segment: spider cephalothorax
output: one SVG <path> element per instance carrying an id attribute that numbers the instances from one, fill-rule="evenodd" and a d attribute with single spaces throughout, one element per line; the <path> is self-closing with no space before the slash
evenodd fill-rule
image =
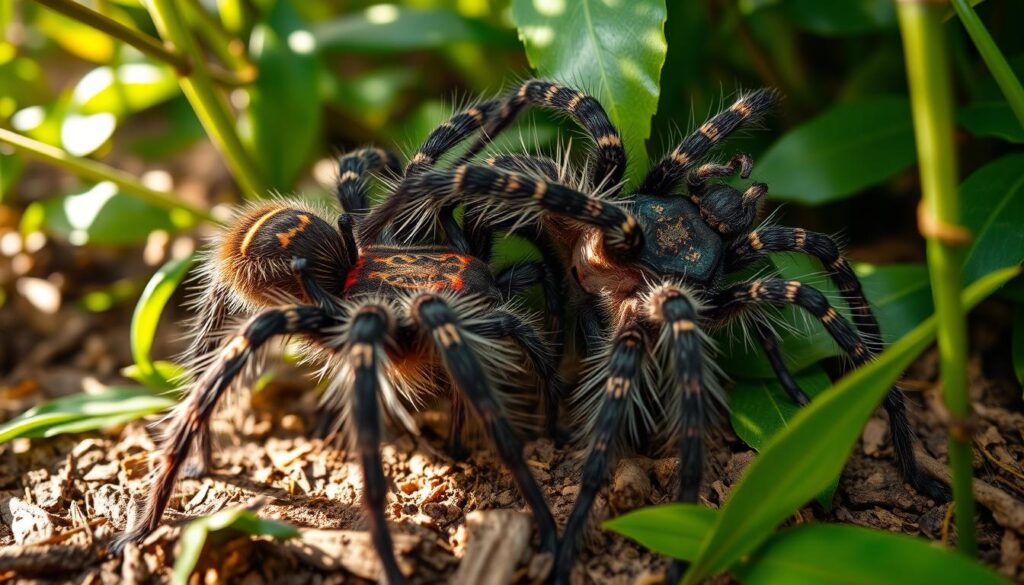
<path id="1" fill-rule="evenodd" d="M 539 241 L 552 264 L 567 266 L 577 291 L 575 304 L 589 355 L 582 381 L 569 399 L 578 438 L 589 446 L 579 495 L 565 530 L 554 570 L 555 582 L 568 581 L 575 547 L 614 454 L 630 448 L 668 443 L 652 437 L 675 437 L 681 459 L 679 499 L 696 502 L 702 473 L 704 427 L 709 396 L 718 395 L 713 361 L 704 333 L 740 318 L 748 318 L 784 389 L 801 405 L 808 400 L 785 367 L 775 334 L 759 314 L 764 305 L 795 305 L 816 318 L 857 366 L 878 352 L 879 327 L 855 275 L 830 237 L 798 228 L 754 227 L 767 185 L 754 182 L 742 192 L 715 179 L 737 174 L 745 180 L 752 171 L 751 157 L 740 153 L 724 164 L 703 162 L 708 152 L 734 131 L 756 120 L 772 108 L 777 96 L 770 89 L 747 93 L 699 127 L 652 169 L 637 189 L 619 200 L 626 157 L 620 136 L 597 101 L 575 89 L 535 79 L 522 84 L 502 102 L 483 111 L 483 134 L 451 169 L 433 169 L 406 179 L 398 191 L 368 217 L 363 234 L 372 237 L 389 225 L 422 224 L 424 204 L 433 200 L 443 210 L 465 203 L 471 229 L 513 228 L 525 218 L 538 218 L 524 234 Z M 595 147 L 587 189 L 573 189 L 557 180 L 552 160 L 531 156 L 500 156 L 477 165 L 472 158 L 527 105 L 556 109 L 572 117 L 589 133 Z M 733 284 L 725 277 L 765 259 L 770 252 L 800 252 L 816 257 L 842 292 L 852 314 L 853 324 L 833 308 L 821 292 L 798 281 L 764 278 Z M 945 497 L 942 486 L 918 470 L 901 392 L 893 387 L 885 402 L 898 463 L 905 478 L 918 490 L 935 498 Z M 470 129 L 447 133 L 447 145 L 470 134 Z M 440 222 L 447 232 L 459 226 Z M 490 219 L 480 209 L 496 212 Z"/>
<path id="2" fill-rule="evenodd" d="M 260 348 L 272 338 L 296 335 L 308 341 L 309 360 L 320 363 L 328 380 L 324 411 L 340 419 L 328 429 L 333 433 L 344 419 L 363 469 L 365 500 L 371 534 L 389 583 L 403 583 L 385 521 L 386 487 L 380 453 L 382 409 L 390 419 L 410 427 L 414 424 L 410 412 L 434 395 L 452 399 L 450 447 L 459 452 L 466 411 L 472 412 L 503 460 L 536 519 L 543 552 L 555 553 L 556 527 L 541 492 L 523 458 L 521 442 L 510 423 L 516 403 L 554 402 L 557 360 L 546 338 L 510 296 L 544 278 L 544 270 L 530 263 L 516 265 L 494 275 L 487 264 L 456 244 L 421 246 L 383 243 L 381 239 L 354 236 L 368 206 L 365 179 L 367 172 L 396 167 L 395 157 L 378 149 L 363 149 L 342 157 L 338 191 L 343 211 L 333 224 L 297 201 L 275 200 L 243 212 L 215 243 L 203 266 L 194 341 L 187 355 L 196 372 L 186 397 L 168 419 L 144 513 L 117 545 L 142 539 L 159 525 L 179 474 L 193 448 L 200 453 L 198 472 L 210 464 L 209 420 L 219 401 Z M 226 338 L 220 334 L 230 314 L 248 317 L 246 324 Z M 404 177 L 409 178 L 431 167 L 414 159 Z M 401 240 L 401 232 L 388 236 Z"/>

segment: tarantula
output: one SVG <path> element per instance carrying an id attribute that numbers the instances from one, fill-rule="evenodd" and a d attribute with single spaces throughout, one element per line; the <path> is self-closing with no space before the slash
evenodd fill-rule
<path id="1" fill-rule="evenodd" d="M 483 132 L 452 168 L 428 170 L 406 179 L 398 191 L 369 215 L 361 233 L 371 239 L 391 224 L 416 229 L 432 219 L 423 214 L 426 202 L 438 203 L 442 214 L 463 203 L 468 223 L 484 218 L 481 230 L 487 235 L 496 224 L 508 228 L 531 222 L 562 265 L 568 266 L 579 297 L 573 304 L 580 317 L 589 354 L 583 379 L 569 399 L 578 439 L 588 444 L 580 491 L 559 546 L 552 580 L 567 583 L 577 542 L 615 454 L 677 438 L 681 460 L 679 501 L 697 502 L 703 464 L 703 435 L 709 399 L 723 400 L 714 379 L 715 368 L 705 333 L 739 318 L 750 318 L 758 340 L 786 392 L 799 405 L 809 401 L 786 368 L 773 330 L 757 311 L 766 305 L 796 305 L 817 319 L 856 366 L 880 352 L 879 327 L 853 271 L 830 237 L 800 228 L 754 226 L 768 186 L 755 182 L 742 191 L 715 180 L 732 175 L 747 179 L 752 171 L 752 157 L 739 153 L 724 164 L 703 161 L 712 149 L 733 132 L 759 119 L 775 105 L 776 92 L 764 89 L 747 93 L 699 127 L 658 163 L 634 192 L 618 200 L 627 157 L 619 134 L 596 99 L 575 89 L 546 81 L 530 80 L 517 87 L 481 124 Z M 470 161 L 491 139 L 529 105 L 558 110 L 582 125 L 593 141 L 588 194 L 562 184 L 550 159 L 532 156 L 497 157 L 480 164 Z M 763 277 L 730 285 L 727 276 L 763 260 L 772 252 L 801 252 L 817 258 L 844 295 L 852 313 L 853 325 L 833 307 L 821 292 L 798 281 Z M 938 499 L 946 497 L 943 486 L 917 469 L 902 393 L 894 386 L 884 402 L 901 473 L 916 490 Z M 413 160 L 431 164 L 435 157 L 422 151 Z M 449 219 L 441 221 L 446 232 L 458 229 Z"/>
<path id="2" fill-rule="evenodd" d="M 545 278 L 544 266 L 522 262 L 496 274 L 462 244 L 424 246 L 392 244 L 401 233 L 372 238 L 356 234 L 368 208 L 367 173 L 389 168 L 400 176 L 396 156 L 370 147 L 341 157 L 338 196 L 342 211 L 334 225 L 303 204 L 282 199 L 250 208 L 229 226 L 206 258 L 194 342 L 188 352 L 197 372 L 186 398 L 170 416 L 157 458 L 152 487 L 142 516 L 113 547 L 139 541 L 158 527 L 178 476 L 193 449 L 199 453 L 198 469 L 201 473 L 210 463 L 209 420 L 218 403 L 261 346 L 275 337 L 296 335 L 308 341 L 310 359 L 323 365 L 329 384 L 324 400 L 327 412 L 347 420 L 363 470 L 364 501 L 374 545 L 381 558 L 386 579 L 392 585 L 405 582 L 395 558 L 385 519 L 386 488 L 380 453 L 381 412 L 412 430 L 411 410 L 421 407 L 426 399 L 451 387 L 452 413 L 449 440 L 457 452 L 467 408 L 478 418 L 536 519 L 542 551 L 555 555 L 558 530 L 540 489 L 523 458 L 521 441 L 508 419 L 517 412 L 515 402 L 539 387 L 545 396 L 557 391 L 557 357 L 546 337 L 510 296 Z M 221 342 L 219 331 L 231 313 L 251 316 L 244 326 Z M 410 180 L 431 168 L 415 158 L 399 180 Z M 452 119 L 454 124 L 482 119 L 483 111 L 474 108 Z M 428 140 L 426 150 L 441 155 L 445 146 Z"/>

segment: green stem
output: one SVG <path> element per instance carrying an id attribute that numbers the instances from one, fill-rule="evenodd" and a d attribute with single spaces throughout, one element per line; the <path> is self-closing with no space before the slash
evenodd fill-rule
<path id="1" fill-rule="evenodd" d="M 972 490 L 972 464 L 971 439 L 966 422 L 971 410 L 967 389 L 967 351 L 965 313 L 961 300 L 963 228 L 959 228 L 960 214 L 957 187 L 956 160 L 953 143 L 953 104 L 949 57 L 941 21 L 943 4 L 927 0 L 897 0 L 899 22 L 903 40 L 922 187 L 922 206 L 918 225 L 927 240 L 927 259 L 938 321 L 938 342 L 944 401 L 951 416 L 948 450 L 953 479 L 958 545 L 961 551 L 972 557 L 976 555 L 975 506 Z"/>
<path id="2" fill-rule="evenodd" d="M 235 70 L 251 76 L 255 80 L 256 72 L 256 67 L 248 58 L 245 43 L 224 29 L 216 19 L 200 4 L 199 0 L 185 0 L 186 9 L 198 31 L 202 35 L 209 47 L 223 63 Z"/>
<path id="3" fill-rule="evenodd" d="M 208 69 L 202 55 L 185 25 L 175 0 L 147 0 L 146 5 L 161 36 L 186 53 L 195 65 L 190 76 L 180 78 L 179 83 L 207 133 L 224 156 L 233 175 L 238 182 L 246 198 L 259 198 L 268 192 L 267 184 L 237 134 L 233 117 L 223 96 L 219 94 L 211 81 Z"/>
<path id="4" fill-rule="evenodd" d="M 158 40 L 146 34 L 126 26 L 73 0 L 34 0 L 38 3 L 77 21 L 103 32 L 132 46 L 148 56 L 171 65 L 181 75 L 188 75 L 192 69 L 192 65 L 189 59 L 179 52 L 165 46 Z"/>
<path id="5" fill-rule="evenodd" d="M 972 6 L 967 0 L 951 0 L 954 9 L 1005 97 L 1020 124 L 1024 127 L 1024 88 L 990 34 Z"/>
<path id="6" fill-rule="evenodd" d="M 90 159 L 75 157 L 53 146 L 36 141 L 0 127 L 0 143 L 9 145 L 24 155 L 67 170 L 78 176 L 95 181 L 108 181 L 115 184 L 126 193 L 151 204 L 168 210 L 181 209 L 200 219 L 215 223 L 221 223 L 208 210 L 180 201 L 170 193 L 158 191 L 145 186 L 130 174 Z"/>

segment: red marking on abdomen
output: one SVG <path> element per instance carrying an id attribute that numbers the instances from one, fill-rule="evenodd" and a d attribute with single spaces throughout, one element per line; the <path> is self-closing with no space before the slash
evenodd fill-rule
<path id="1" fill-rule="evenodd" d="M 350 269 L 346 276 L 344 287 L 346 291 L 358 282 L 360 273 L 365 265 L 365 257 L 360 255 L 357 260 L 356 264 Z"/>

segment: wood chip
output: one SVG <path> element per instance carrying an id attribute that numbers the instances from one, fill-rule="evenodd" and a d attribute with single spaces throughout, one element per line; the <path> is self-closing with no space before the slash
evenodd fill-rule
<path id="1" fill-rule="evenodd" d="M 281 542 L 282 547 L 302 560 L 324 571 L 336 571 L 342 569 L 356 576 L 373 581 L 383 577 L 383 569 L 368 532 L 363 531 L 306 529 L 301 531 L 301 538 Z M 415 568 L 411 559 L 412 553 L 419 548 L 421 541 L 419 537 L 393 533 L 392 538 L 399 567 L 404 575 L 411 576 Z"/>
<path id="2" fill-rule="evenodd" d="M 1004 527 L 1013 529 L 1019 533 L 1024 533 L 1024 504 L 1017 500 L 1006 492 L 979 479 L 974 479 L 973 484 L 975 497 L 979 503 L 989 509 L 997 523 Z M 943 464 L 920 449 L 916 449 L 916 453 L 922 468 L 930 475 L 950 485 L 950 470 Z"/>
<path id="3" fill-rule="evenodd" d="M 17 544 L 30 544 L 47 540 L 54 535 L 55 529 L 49 514 L 41 508 L 16 497 L 11 497 L 0 502 L 0 515 L 5 523 L 9 526 Z"/>
<path id="4" fill-rule="evenodd" d="M 452 578 L 450 583 L 472 585 L 483 583 L 510 583 L 517 565 L 528 550 L 531 534 L 532 521 L 527 514 L 511 510 L 495 510 L 481 511 L 477 510 L 466 516 L 467 536 L 466 554 Z"/>

